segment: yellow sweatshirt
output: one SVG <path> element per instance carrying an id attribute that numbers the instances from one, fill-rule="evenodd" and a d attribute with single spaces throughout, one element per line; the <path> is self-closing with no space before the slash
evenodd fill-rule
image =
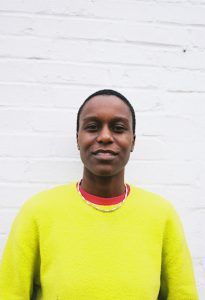
<path id="1" fill-rule="evenodd" d="M 76 190 L 76 184 L 72 183 L 54 188 L 37 194 L 25 203 L 14 221 L 4 252 L 0 267 L 0 300 L 29 300 L 35 292 L 37 300 L 176 300 L 194 300 L 198 299 L 190 256 L 178 216 L 170 203 L 157 195 L 132 186 L 128 197 L 120 208 L 111 212 L 105 212 L 99 211 L 87 204 Z"/>

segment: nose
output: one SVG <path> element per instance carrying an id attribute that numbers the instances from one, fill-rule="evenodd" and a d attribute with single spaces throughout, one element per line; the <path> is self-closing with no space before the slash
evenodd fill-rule
<path id="1" fill-rule="evenodd" d="M 113 137 L 112 132 L 109 128 L 108 126 L 104 126 L 99 132 L 97 138 L 97 142 L 99 143 L 103 143 L 107 144 L 108 143 L 112 143 L 113 141 Z"/>

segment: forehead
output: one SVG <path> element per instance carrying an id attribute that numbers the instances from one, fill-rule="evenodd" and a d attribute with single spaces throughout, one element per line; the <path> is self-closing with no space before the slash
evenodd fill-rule
<path id="1" fill-rule="evenodd" d="M 129 106 L 122 100 L 116 96 L 110 95 L 100 95 L 92 98 L 86 103 L 82 110 L 80 118 L 82 120 L 89 117 L 95 117 L 104 118 L 102 117 L 114 118 L 118 117 L 125 118 L 129 121 L 133 120 L 132 119 L 132 115 Z"/>

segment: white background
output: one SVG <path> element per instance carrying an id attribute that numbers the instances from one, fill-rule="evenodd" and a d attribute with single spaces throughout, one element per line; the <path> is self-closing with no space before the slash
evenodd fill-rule
<path id="1" fill-rule="evenodd" d="M 133 105 L 136 111 L 136 148 L 127 167 L 127 181 L 162 195 L 173 203 L 181 217 L 192 256 L 200 299 L 205 299 L 205 125 L 205 0 L 172 0 L 168 1 L 108 0 L 73 1 L 65 0 L 0 0 L 0 253 L 1 255 L 13 219 L 23 202 L 37 192 L 46 188 L 81 178 L 82 168 L 75 142 L 75 126 L 77 109 L 84 99 L 91 93 L 103 88 L 112 88 L 124 94 Z"/>

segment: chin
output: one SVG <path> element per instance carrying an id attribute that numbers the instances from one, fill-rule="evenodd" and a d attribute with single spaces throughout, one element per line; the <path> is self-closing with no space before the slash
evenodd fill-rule
<path id="1" fill-rule="evenodd" d="M 96 176 L 108 177 L 117 175 L 118 174 L 122 171 L 120 170 L 111 170 L 107 168 L 108 169 L 102 168 L 104 169 L 97 170 L 93 170 L 91 171 L 93 175 L 94 174 Z"/>
<path id="2" fill-rule="evenodd" d="M 105 165 L 99 165 L 95 166 L 94 164 L 90 165 L 84 165 L 84 171 L 88 176 L 92 176 L 107 177 L 115 176 L 121 173 L 123 174 L 124 172 L 124 168 L 123 166 L 119 166 L 118 168 L 115 167 L 110 164 Z"/>

